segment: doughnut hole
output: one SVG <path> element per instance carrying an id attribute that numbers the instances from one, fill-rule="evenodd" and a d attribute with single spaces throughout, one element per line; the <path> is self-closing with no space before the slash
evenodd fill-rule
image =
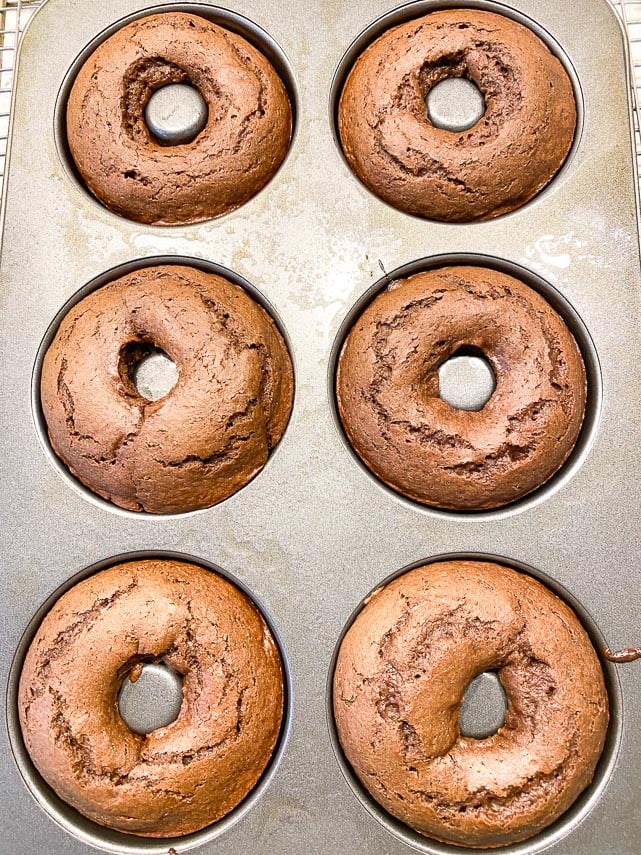
<path id="1" fill-rule="evenodd" d="M 497 673 L 493 671 L 485 671 L 472 680 L 466 689 L 459 713 L 459 727 L 461 735 L 474 739 L 485 739 L 493 735 L 502 727 L 505 722 L 507 711 L 507 697 Z"/>
<path id="2" fill-rule="evenodd" d="M 457 52 L 450 56 L 445 56 L 440 60 L 425 63 L 417 75 L 417 85 L 428 112 L 428 117 L 436 127 L 443 127 L 447 130 L 466 130 L 474 126 L 485 114 L 486 107 L 482 81 L 478 69 L 471 68 L 466 52 Z M 441 123 L 432 117 L 432 112 L 439 113 L 442 108 L 448 114 L 458 114 L 459 121 Z M 469 102 L 461 103 L 460 99 L 469 97 Z"/>
<path id="3" fill-rule="evenodd" d="M 198 77 L 188 69 L 157 56 L 154 60 L 142 59 L 130 66 L 124 76 L 125 97 L 123 102 L 126 116 L 125 125 L 132 140 L 143 139 L 147 131 L 159 144 L 167 146 L 190 143 L 206 128 L 209 110 L 201 88 L 202 84 Z M 141 180 L 136 169 L 125 171 L 125 177 L 135 180 Z"/>
<path id="4" fill-rule="evenodd" d="M 490 362 L 480 348 L 462 347 L 444 361 L 438 369 L 438 393 L 440 398 L 454 408 L 474 412 L 482 410 L 494 393 L 496 386 L 496 377 Z"/>
<path id="5" fill-rule="evenodd" d="M 163 145 L 178 145 L 192 142 L 204 129 L 208 120 L 208 106 L 199 89 L 183 83 L 176 83 L 160 87 L 154 91 L 148 99 L 144 111 L 145 122 L 152 136 Z"/>
<path id="6" fill-rule="evenodd" d="M 145 735 L 170 724 L 178 718 L 183 700 L 183 680 L 181 675 L 160 661 L 151 660 L 147 662 L 139 661 L 129 666 L 118 695 L 118 706 L 121 717 L 130 730 L 141 735 Z"/>
<path id="7" fill-rule="evenodd" d="M 151 342 L 133 341 L 123 347 L 120 352 L 118 371 L 124 386 L 130 394 L 138 395 L 147 400 L 154 402 L 166 396 L 174 387 L 178 381 L 179 371 L 175 363 L 162 349 Z"/>
<path id="8" fill-rule="evenodd" d="M 125 71 L 123 83 L 125 92 L 124 103 L 127 126 L 132 138 L 144 131 L 146 126 L 145 111 L 153 95 L 157 92 L 170 86 L 183 85 L 200 91 L 195 77 L 186 69 L 175 63 L 161 57 L 157 57 L 152 60 L 145 58 L 134 63 Z"/>
<path id="9" fill-rule="evenodd" d="M 465 76 L 447 76 L 430 88 L 423 98 L 426 106 L 428 118 L 435 127 L 454 132 L 462 132 L 473 127 L 484 117 L 486 110 L 486 104 L 484 94 L 476 83 Z"/>

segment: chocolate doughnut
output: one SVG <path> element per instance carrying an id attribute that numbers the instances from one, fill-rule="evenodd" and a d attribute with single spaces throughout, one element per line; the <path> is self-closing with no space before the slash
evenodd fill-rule
<path id="1" fill-rule="evenodd" d="M 94 822 L 126 833 L 150 837 L 171 837 L 196 831 L 227 814 L 253 789 L 273 754 L 283 718 L 284 695 L 281 658 L 271 633 L 250 598 L 220 576 L 193 565 L 169 560 L 144 560 L 116 565 L 77 584 L 58 600 L 42 622 L 25 658 L 19 685 L 19 715 L 25 745 L 37 769 L 58 796 Z M 160 662 L 183 677 L 183 701 L 177 720 L 144 736 L 130 730 L 119 714 L 117 699 L 121 683 L 144 662 Z"/>
<path id="2" fill-rule="evenodd" d="M 551 181 L 567 157 L 575 135 L 577 111 L 571 82 L 561 63 L 532 31 L 508 17 L 478 10 L 452 9 L 437 11 L 388 30 L 360 55 L 348 77 L 339 102 L 338 125 L 342 148 L 353 171 L 372 192 L 399 210 L 435 220 L 466 222 L 493 218 L 521 207 Z M 486 109 L 482 118 L 470 129 L 456 132 L 434 126 L 429 117 L 425 100 L 434 85 L 451 76 L 472 80 L 484 97 Z"/>
<path id="3" fill-rule="evenodd" d="M 251 199 L 274 176 L 288 151 L 292 130 L 292 110 L 284 84 L 266 57 L 240 36 L 196 15 L 169 11 L 135 20 L 105 40 L 82 66 L 71 88 L 66 111 L 67 140 L 75 164 L 88 189 L 109 209 L 134 221 L 150 224 L 185 224 L 203 221 L 231 211 Z M 153 91 L 174 83 L 189 84 L 200 92 L 208 107 L 207 126 L 189 143 L 168 146 L 152 136 L 145 121 L 145 109 Z"/>
<path id="4" fill-rule="evenodd" d="M 575 614 L 553 593 L 533 578 L 496 564 L 468 561 L 434 563 L 400 576 L 371 597 L 346 634 L 339 650 L 333 681 L 333 706 L 338 736 L 347 759 L 365 788 L 388 812 L 424 836 L 467 847 L 491 848 L 528 839 L 558 818 L 590 783 L 605 742 L 609 713 L 603 674 L 596 652 Z M 470 680 L 486 671 L 496 671 L 508 698 L 505 724 L 485 740 L 462 736 L 459 729 L 459 710 Z"/>
<path id="5" fill-rule="evenodd" d="M 336 388 L 339 413 L 349 441 L 361 459 L 384 482 L 407 497 L 435 507 L 456 510 L 494 509 L 520 498 L 543 484 L 564 464 L 578 438 L 586 406 L 586 372 L 578 346 L 565 323 L 541 295 L 514 278 L 489 268 L 460 266 L 433 270 L 391 283 L 363 312 L 348 334 L 338 361 Z M 479 412 L 456 409 L 439 397 L 439 367 L 464 347 L 478 351 L 489 361 L 496 379 L 495 392 Z"/>
<path id="6" fill-rule="evenodd" d="M 218 276 L 190 267 L 168 265 L 145 268 L 129 274 L 89 294 L 67 313 L 44 357 L 41 378 L 41 404 L 53 450 L 75 476 L 97 494 L 123 508 L 154 513 L 177 513 L 208 507 L 226 499 L 250 481 L 264 467 L 270 451 L 281 438 L 291 411 L 293 395 L 293 369 L 286 345 L 269 315 L 242 288 Z M 167 395 L 153 402 L 141 397 L 132 380 L 136 365 L 158 347 L 178 366 L 179 380 Z"/>

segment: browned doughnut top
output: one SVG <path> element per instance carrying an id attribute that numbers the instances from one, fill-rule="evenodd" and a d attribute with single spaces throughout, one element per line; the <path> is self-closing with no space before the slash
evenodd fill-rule
<path id="1" fill-rule="evenodd" d="M 67 139 L 76 165 L 89 190 L 108 208 L 132 220 L 152 224 L 178 224 L 199 222 L 233 210 L 253 197 L 275 174 L 288 151 L 292 128 L 292 110 L 284 85 L 268 60 L 243 38 L 193 14 L 170 12 L 144 17 L 121 28 L 99 46 L 81 68 L 72 87 L 67 106 Z M 188 83 L 200 92 L 208 106 L 208 124 L 191 143 L 171 146 L 161 144 L 149 132 L 143 114 L 153 91 L 173 83 Z"/>
<path id="2" fill-rule="evenodd" d="M 574 613 L 548 589 L 530 577 L 496 564 L 466 561 L 435 563 L 402 575 L 370 598 L 342 641 L 334 676 L 334 713 L 340 741 L 347 758 L 364 786 L 385 809 L 423 835 L 464 846 L 486 848 L 514 843 L 530 837 L 561 816 L 590 782 L 603 748 L 608 722 L 608 700 L 601 666 L 591 642 Z M 492 736 L 481 740 L 461 736 L 458 720 L 462 699 L 471 680 L 483 672 L 496 670 L 507 695 L 508 708 L 504 725 Z"/>
<path id="3" fill-rule="evenodd" d="M 506 16 L 468 9 L 437 11 L 389 30 L 364 51 L 349 74 L 339 103 L 339 129 L 343 150 L 354 172 L 372 192 L 395 207 L 412 214 L 443 221 L 468 221 L 488 219 L 516 209 L 537 194 L 555 175 L 568 155 L 575 133 L 577 113 L 571 82 L 560 61 L 533 32 Z M 470 129 L 458 133 L 437 128 L 429 120 L 425 99 L 434 85 L 449 77 L 465 77 L 476 83 L 486 102 L 486 114 Z"/>
<path id="4" fill-rule="evenodd" d="M 165 560 L 146 560 L 118 565 L 81 581 L 59 599 L 43 621 L 26 655 L 19 686 L 19 713 L 25 745 L 40 774 L 61 798 L 98 824 L 133 834 L 155 837 L 169 837 L 193 832 L 219 819 L 235 807 L 255 785 L 271 757 L 281 728 L 284 700 L 281 658 L 269 629 L 250 599 L 222 577 L 190 564 Z M 121 684 L 139 662 L 159 661 L 183 677 L 183 702 L 177 720 L 144 736 L 131 731 L 119 715 L 117 699 Z"/>
<path id="5" fill-rule="evenodd" d="M 349 333 L 340 356 L 337 375 L 337 399 L 342 422 L 352 446 L 369 468 L 388 485 L 416 501 L 444 509 L 469 510 L 496 508 L 524 496 L 548 480 L 565 461 L 575 445 L 583 421 L 586 401 L 586 375 L 582 358 L 570 330 L 543 297 L 513 277 L 482 267 L 451 267 L 422 273 L 393 283 L 366 308 Z M 491 364 L 497 387 L 486 405 L 478 412 L 455 409 L 439 397 L 439 367 L 464 346 L 479 349 Z"/>
<path id="6" fill-rule="evenodd" d="M 265 465 L 269 452 L 283 435 L 291 410 L 293 397 L 293 371 L 287 348 L 271 317 L 243 289 L 218 276 L 191 267 L 161 266 L 146 268 L 127 275 L 85 297 L 67 313 L 43 360 L 40 397 L 52 447 L 75 476 L 99 495 L 124 508 L 159 513 L 183 512 L 208 507 L 227 498 L 250 481 Z M 155 346 L 174 360 L 180 374 L 177 383 L 168 394 L 153 403 L 141 396 L 131 380 L 134 367 Z"/>

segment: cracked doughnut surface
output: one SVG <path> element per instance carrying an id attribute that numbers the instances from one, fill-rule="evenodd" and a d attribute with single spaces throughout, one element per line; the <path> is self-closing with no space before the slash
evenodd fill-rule
<path id="1" fill-rule="evenodd" d="M 602 669 L 592 644 L 573 611 L 540 582 L 506 567 L 486 562 L 454 561 L 435 563 L 403 574 L 371 597 L 346 634 L 339 651 L 333 685 L 334 714 L 341 745 L 360 782 L 385 809 L 423 835 L 462 846 L 490 848 L 526 840 L 562 815 L 591 781 L 604 744 L 610 714 Z M 493 736 L 478 740 L 460 735 L 458 719 L 463 696 L 472 678 L 496 669 L 507 696 L 508 707 L 504 724 Z"/>
<path id="2" fill-rule="evenodd" d="M 169 560 L 145 560 L 117 565 L 81 581 L 59 599 L 41 623 L 24 661 L 19 688 L 19 714 L 25 745 L 40 774 L 63 800 L 97 823 L 128 833 L 152 837 L 169 837 L 194 832 L 227 814 L 251 791 L 269 762 L 280 731 L 284 701 L 283 678 L 279 652 L 267 625 L 248 597 L 220 576 L 193 565 Z M 123 681 L 144 662 L 161 662 L 183 677 L 183 701 L 177 720 L 144 736 L 131 732 L 119 714 L 117 697 Z"/>
<path id="3" fill-rule="evenodd" d="M 504 15 L 468 9 L 438 11 L 388 30 L 360 55 L 348 77 L 340 99 L 338 115 L 339 133 L 344 153 L 354 172 L 373 193 L 400 210 L 435 220 L 464 222 L 489 219 L 519 208 L 545 187 L 561 167 L 571 148 L 577 124 L 577 110 L 571 82 L 560 61 L 532 31 Z M 429 119 L 425 99 L 433 87 L 447 77 L 464 77 L 474 82 L 485 97 L 486 113 L 472 128 L 459 133 L 437 128 Z"/>
<path id="4" fill-rule="evenodd" d="M 339 413 L 350 443 L 367 466 L 388 485 L 411 499 L 436 507 L 457 510 L 494 509 L 522 497 L 543 484 L 562 466 L 576 443 L 584 418 L 587 389 L 585 366 L 578 347 L 568 327 L 542 296 L 515 278 L 489 268 L 460 266 L 428 271 L 391 284 L 365 310 L 349 332 L 339 358 L 336 385 Z M 480 351 L 492 366 L 496 382 L 495 392 L 480 411 L 457 410 L 439 397 L 439 366 L 465 347 Z"/>
<path id="5" fill-rule="evenodd" d="M 193 14 L 170 12 L 145 17 L 124 26 L 100 45 L 80 69 L 70 93 L 66 115 L 68 144 L 79 172 L 90 192 L 115 213 L 141 223 L 178 225 L 203 221 L 233 210 L 253 197 L 274 175 L 288 152 L 292 131 L 292 109 L 285 87 L 269 60 L 244 38 Z M 150 134 L 143 115 L 153 91 L 173 83 L 189 84 L 198 90 L 208 105 L 208 121 L 202 132 L 190 143 L 165 146 Z"/>
<path id="6" fill-rule="evenodd" d="M 293 370 L 286 344 L 268 313 L 242 289 L 223 278 L 191 267 L 169 265 L 145 268 L 129 274 L 89 294 L 67 313 L 43 359 L 41 383 L 41 400 L 52 448 L 75 476 L 97 494 L 123 508 L 154 513 L 178 513 L 208 507 L 226 499 L 249 482 L 261 469 L 286 428 L 293 402 Z M 166 396 L 153 402 L 141 397 L 132 381 L 134 366 L 155 347 L 165 351 L 180 372 L 177 383 Z"/>

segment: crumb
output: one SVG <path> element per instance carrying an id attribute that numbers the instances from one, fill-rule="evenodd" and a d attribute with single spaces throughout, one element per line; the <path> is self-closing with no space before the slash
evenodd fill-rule
<path id="1" fill-rule="evenodd" d="M 132 669 L 129 674 L 129 678 L 131 683 L 135 683 L 140 677 L 142 673 L 144 667 L 143 663 L 137 663 Z M 175 854 L 170 851 L 170 855 L 175 855 Z"/>

